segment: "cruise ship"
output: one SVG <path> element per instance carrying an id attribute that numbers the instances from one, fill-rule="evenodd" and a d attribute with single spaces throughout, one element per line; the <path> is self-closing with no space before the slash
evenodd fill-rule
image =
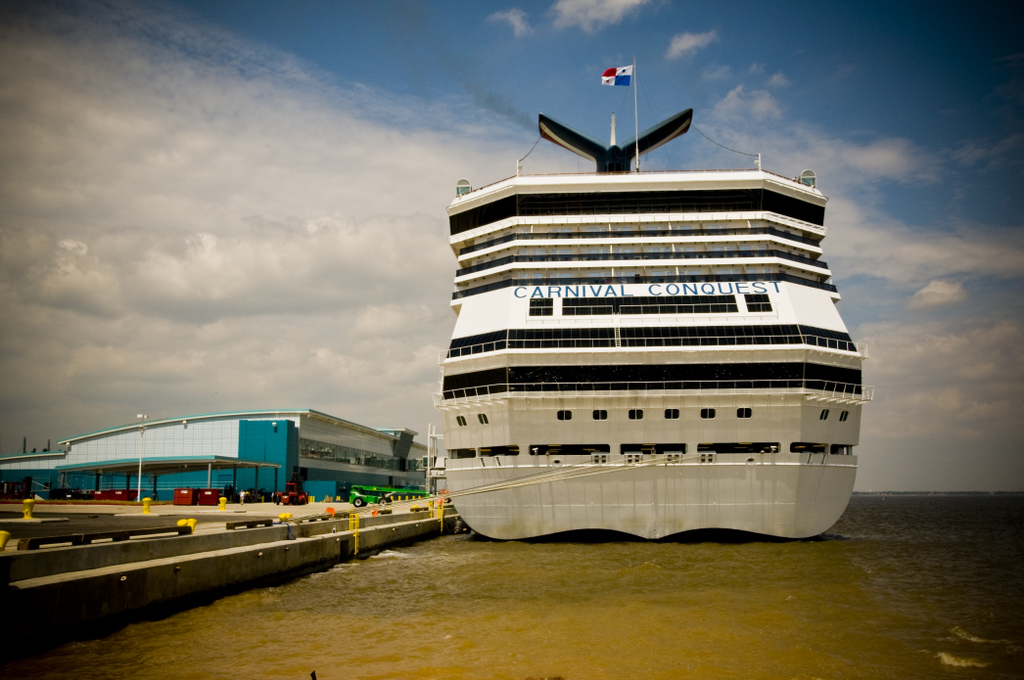
<path id="1" fill-rule="evenodd" d="M 441 360 L 441 383 L 434 401 L 443 416 L 448 488 L 463 520 L 477 533 L 496 539 L 522 539 L 578 530 L 609 530 L 652 540 L 699 529 L 727 529 L 785 538 L 807 538 L 828 530 L 847 508 L 855 480 L 862 405 L 871 399 L 872 388 L 861 383 L 865 348 L 853 342 L 835 306 L 840 299 L 822 250 L 826 201 L 811 170 L 791 179 L 762 170 L 630 171 L 643 154 L 682 135 L 690 126 L 693 111 L 687 109 L 620 145 L 605 144 L 541 114 L 540 136 L 595 162 L 593 174 L 518 175 L 478 189 L 461 179 L 449 208 L 450 244 L 458 262 L 451 305 L 457 317 L 450 346 Z"/>

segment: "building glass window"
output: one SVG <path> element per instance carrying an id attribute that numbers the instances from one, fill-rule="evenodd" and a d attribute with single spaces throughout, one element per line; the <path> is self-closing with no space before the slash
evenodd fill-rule
<path id="1" fill-rule="evenodd" d="M 736 414 L 737 412 L 737 418 L 744 419 L 748 419 L 752 417 L 752 408 L 738 408 Z"/>
<path id="2" fill-rule="evenodd" d="M 488 418 L 486 414 L 478 414 L 477 417 L 478 417 L 478 421 L 482 424 L 488 424 L 489 422 Z"/>
<path id="3" fill-rule="evenodd" d="M 842 411 L 839 417 L 839 421 L 844 422 L 848 419 L 849 411 Z"/>
<path id="4" fill-rule="evenodd" d="M 572 419 L 572 410 L 559 410 L 556 415 L 558 420 L 563 421 L 567 421 Z"/>
<path id="5" fill-rule="evenodd" d="M 456 421 L 459 426 L 466 426 L 467 422 L 465 416 L 456 416 Z"/>
<path id="6" fill-rule="evenodd" d="M 628 416 L 630 420 L 642 420 L 644 413 L 642 409 L 629 409 Z"/>
<path id="7" fill-rule="evenodd" d="M 665 419 L 674 420 L 679 419 L 680 415 L 679 409 L 665 409 L 664 414 Z"/>
<path id="8" fill-rule="evenodd" d="M 608 416 L 607 410 L 593 410 L 593 419 L 601 421 L 607 420 Z"/>
<path id="9" fill-rule="evenodd" d="M 702 408 L 699 416 L 703 419 L 714 419 L 717 411 L 713 408 Z"/>
<path id="10" fill-rule="evenodd" d="M 827 420 L 829 415 L 829 409 L 822 409 L 821 413 L 820 414 L 819 419 L 823 421 Z"/>

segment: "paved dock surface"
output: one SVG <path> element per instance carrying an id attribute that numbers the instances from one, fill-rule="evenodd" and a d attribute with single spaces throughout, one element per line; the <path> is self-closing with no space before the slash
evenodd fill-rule
<path id="1" fill-rule="evenodd" d="M 141 505 L 60 504 L 56 505 L 36 504 L 32 517 L 39 519 L 66 519 L 66 521 L 26 522 L 22 519 L 21 504 L 0 504 L 0 530 L 11 533 L 8 551 L 15 547 L 17 539 L 32 537 L 44 537 L 80 533 L 104 532 L 139 527 L 173 527 L 179 519 L 195 518 L 198 523 L 196 533 L 226 530 L 226 523 L 249 519 L 272 518 L 276 520 L 281 513 L 291 513 L 294 519 L 326 513 L 329 507 L 340 513 L 355 509 L 350 503 L 315 503 L 299 506 L 276 505 L 272 503 L 230 504 L 221 512 L 217 506 L 183 506 L 167 505 L 151 506 L 149 514 L 143 514 Z M 409 512 L 407 506 L 394 508 L 396 513 Z"/>

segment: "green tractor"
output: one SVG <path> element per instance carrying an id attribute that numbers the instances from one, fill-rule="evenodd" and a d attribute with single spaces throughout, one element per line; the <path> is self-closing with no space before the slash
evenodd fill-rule
<path id="1" fill-rule="evenodd" d="M 393 501 L 409 500 L 429 497 L 428 493 L 420 490 L 369 486 L 353 486 L 350 491 L 349 502 L 358 508 L 373 504 L 384 506 Z"/>

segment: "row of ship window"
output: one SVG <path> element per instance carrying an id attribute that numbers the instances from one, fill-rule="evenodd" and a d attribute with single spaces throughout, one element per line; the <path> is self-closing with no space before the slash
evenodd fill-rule
<path id="1" fill-rule="evenodd" d="M 507 349 L 637 347 L 803 344 L 847 351 L 856 352 L 858 348 L 847 333 L 793 324 L 772 325 L 651 327 L 589 328 L 550 328 L 506 329 L 478 335 L 452 339 L 447 358 L 465 356 Z"/>
<path id="2" fill-rule="evenodd" d="M 667 190 L 587 193 L 521 194 L 501 198 L 449 216 L 450 234 L 455 235 L 512 217 L 542 217 L 557 216 L 696 213 L 769 212 L 821 226 L 824 220 L 824 207 L 766 189 L 689 189 L 685 190 Z"/>
<path id="3" fill-rule="evenodd" d="M 752 409 L 748 407 L 736 408 L 736 417 L 740 419 L 752 419 Z M 716 419 L 717 412 L 715 408 L 701 408 L 700 413 L 700 419 Z M 664 419 L 669 420 L 676 420 L 680 418 L 680 410 L 673 408 L 664 409 Z M 603 421 L 608 419 L 608 410 L 596 409 L 591 412 L 594 421 Z M 628 409 L 628 420 L 642 420 L 644 416 L 644 409 Z M 572 420 L 573 410 L 557 410 L 556 419 L 560 421 L 567 421 Z M 489 424 L 488 414 L 480 413 L 475 415 L 480 424 Z M 457 424 L 462 427 L 468 426 L 468 422 L 466 416 L 458 415 L 456 419 Z M 830 413 L 830 409 L 822 409 L 818 418 L 823 421 L 828 420 Z M 839 416 L 839 422 L 846 422 L 850 412 L 844 409 Z"/>
<path id="4" fill-rule="evenodd" d="M 607 463 L 611 454 L 611 446 L 607 444 L 593 444 L 573 445 L 569 444 L 549 445 L 535 444 L 526 448 L 529 456 L 589 456 L 594 463 Z M 627 458 L 626 462 L 640 462 L 644 456 L 666 456 L 671 460 L 688 453 L 688 444 L 683 442 L 643 444 L 628 443 L 619 445 L 619 453 Z M 782 450 L 779 442 L 710 442 L 697 444 L 697 452 L 701 454 L 762 454 L 777 453 Z M 520 456 L 520 447 L 515 445 L 474 448 L 456 448 L 448 451 L 449 457 L 455 459 L 502 456 Z M 848 444 L 833 444 L 818 442 L 791 442 L 789 448 L 790 453 L 800 453 L 842 455 L 852 455 L 853 446 Z"/>
<path id="5" fill-rule="evenodd" d="M 714 225 L 709 225 L 703 228 L 687 223 L 670 228 L 662 226 L 654 227 L 646 227 L 640 232 L 627 228 L 616 228 L 586 227 L 586 231 L 574 232 L 569 227 L 542 232 L 513 233 L 466 246 L 460 249 L 459 254 L 461 256 L 513 241 L 526 240 L 580 239 L 609 238 L 665 237 L 696 236 L 742 236 L 766 234 L 817 247 L 820 242 L 789 231 L 772 227 L 752 226 L 748 228 L 719 228 Z"/>
<path id="6" fill-rule="evenodd" d="M 661 260 L 714 260 L 738 258 L 779 258 L 822 269 L 829 269 L 826 262 L 802 255 L 776 249 L 728 250 L 721 248 L 704 251 L 691 250 L 687 251 L 652 251 L 651 247 L 642 252 L 636 252 L 631 248 L 616 248 L 613 253 L 602 249 L 587 253 L 573 253 L 571 249 L 551 254 L 516 254 L 488 260 L 469 266 L 458 269 L 455 275 L 459 277 L 507 265 L 520 263 L 575 262 L 589 263 L 598 262 L 627 262 L 626 266 L 633 266 L 636 261 L 647 262 Z M 737 266 L 748 266 L 739 262 Z"/>
<path id="7" fill-rule="evenodd" d="M 561 316 L 698 314 L 727 313 L 739 313 L 735 295 L 667 296 L 631 296 L 627 298 L 594 298 L 590 297 L 561 299 Z M 744 294 L 747 310 L 751 313 L 773 312 L 768 294 Z M 554 298 L 530 299 L 528 316 L 554 316 Z"/>

